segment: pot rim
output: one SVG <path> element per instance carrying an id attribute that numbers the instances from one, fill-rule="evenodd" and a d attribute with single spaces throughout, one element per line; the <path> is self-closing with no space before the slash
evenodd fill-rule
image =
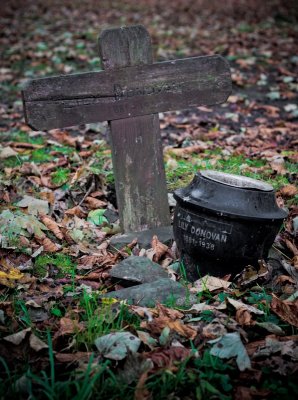
<path id="1" fill-rule="evenodd" d="M 263 181 L 248 177 L 239 175 L 225 173 L 220 171 L 212 170 L 204 170 L 199 173 L 205 178 L 216 182 L 222 184 L 236 188 L 258 190 L 262 191 L 269 192 L 274 190 L 273 186 Z"/>

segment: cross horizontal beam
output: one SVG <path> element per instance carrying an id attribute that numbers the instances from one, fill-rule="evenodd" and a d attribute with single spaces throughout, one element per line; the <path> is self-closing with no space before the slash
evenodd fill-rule
<path id="1" fill-rule="evenodd" d="M 37 130 L 45 130 L 101 121 L 109 121 L 167 111 L 221 103 L 225 101 L 231 92 L 231 80 L 229 66 L 225 59 L 218 55 L 189 58 L 104 71 L 57 76 L 32 80 L 28 82 L 22 92 L 24 105 L 25 118 L 28 125 Z"/>

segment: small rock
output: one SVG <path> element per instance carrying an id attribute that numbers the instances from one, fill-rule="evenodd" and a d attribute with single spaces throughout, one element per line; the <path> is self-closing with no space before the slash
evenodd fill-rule
<path id="1" fill-rule="evenodd" d="M 173 302 L 176 306 L 196 304 L 197 300 L 195 296 L 189 293 L 188 289 L 179 283 L 166 278 L 162 278 L 150 283 L 146 283 L 112 292 L 106 294 L 102 297 L 115 298 L 121 300 L 127 300 L 135 305 L 146 306 L 154 306 L 158 302 L 164 303 Z"/>
<path id="2" fill-rule="evenodd" d="M 146 283 L 153 282 L 160 278 L 168 278 L 167 272 L 158 264 L 145 257 L 134 256 L 130 256 L 111 269 L 109 273 L 111 277 L 123 280 L 127 282 L 140 284 L 141 283 Z"/>
<path id="3" fill-rule="evenodd" d="M 293 219 L 293 228 L 295 235 L 298 231 L 298 216 L 294 218 Z"/>
<path id="4" fill-rule="evenodd" d="M 159 227 L 139 232 L 131 232 L 120 235 L 116 235 L 111 238 L 110 243 L 111 246 L 117 249 L 123 248 L 124 247 L 135 239 L 137 239 L 140 247 L 147 249 L 151 248 L 151 244 L 152 238 L 155 234 L 158 237 L 159 241 L 169 246 L 171 245 L 174 240 L 172 226 L 168 226 L 164 227 Z"/>
<path id="5" fill-rule="evenodd" d="M 119 218 L 119 217 L 118 213 L 111 209 L 106 209 L 103 215 L 104 215 L 110 224 L 115 223 Z"/>

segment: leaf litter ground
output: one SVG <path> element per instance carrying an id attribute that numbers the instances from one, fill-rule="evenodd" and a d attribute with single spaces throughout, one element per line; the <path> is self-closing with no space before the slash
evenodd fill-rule
<path id="1" fill-rule="evenodd" d="M 0 230 L 1 245 L 0 254 L 0 353 L 1 359 L 0 392 L 2 398 L 86 398 L 169 399 L 264 399 L 297 398 L 298 319 L 297 302 L 298 254 L 296 241 L 298 225 L 296 177 L 297 173 L 297 28 L 294 2 L 268 2 L 252 1 L 245 5 L 231 0 L 222 6 L 212 1 L 160 1 L 119 2 L 71 1 L 28 1 L 11 2 L 1 11 L 3 63 L 1 67 Z M 61 131 L 33 132 L 23 122 L 20 89 L 26 78 L 100 69 L 100 61 L 96 52 L 96 41 L 99 31 L 109 26 L 141 23 L 146 26 L 152 37 L 155 59 L 160 60 L 214 53 L 223 54 L 230 61 L 234 91 L 225 105 L 160 115 L 167 178 L 169 192 L 188 183 L 198 169 L 216 169 L 266 180 L 276 188 L 278 205 L 289 209 L 289 216 L 276 240 L 268 261 L 246 269 L 236 281 L 206 277 L 192 284 L 184 281 L 183 267 L 178 265 L 175 244 L 169 247 L 155 237 L 149 250 L 142 249 L 135 241 L 117 251 L 109 245 L 110 238 L 119 231 L 112 167 L 106 124 L 92 124 Z M 162 266 L 173 279 L 184 283 L 198 301 L 183 308 L 176 306 L 174 301 L 151 308 L 136 306 L 101 297 L 105 293 L 122 287 L 111 280 L 109 269 L 131 255 L 149 257 Z"/>

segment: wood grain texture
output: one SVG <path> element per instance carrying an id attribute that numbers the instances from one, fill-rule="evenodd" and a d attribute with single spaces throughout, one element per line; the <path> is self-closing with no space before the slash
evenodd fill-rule
<path id="1" fill-rule="evenodd" d="M 154 114 L 110 121 L 110 132 L 118 208 L 123 232 L 138 231 L 165 225 L 170 225 L 170 218 L 162 150 L 158 114 Z M 139 26 L 131 28 L 117 29 L 104 31 L 100 38 L 100 53 L 103 61 L 103 65 L 105 69 L 123 67 L 127 65 L 150 63 L 152 60 L 150 38 L 145 28 Z"/>
<path id="2" fill-rule="evenodd" d="M 229 67 L 225 59 L 218 55 L 197 57 L 144 65 L 145 51 L 140 45 L 141 35 L 136 35 L 130 27 L 131 39 L 138 44 L 127 45 L 130 36 L 124 27 L 121 32 L 124 37 L 118 38 L 114 30 L 104 34 L 101 40 L 102 46 L 101 54 L 105 71 L 68 75 L 30 80 L 23 91 L 23 98 L 26 121 L 33 129 L 44 130 L 100 121 L 113 120 L 172 110 L 189 108 L 204 105 L 218 104 L 224 102 L 231 92 L 231 80 Z M 147 34 L 143 39 L 145 43 L 145 48 L 149 48 Z M 136 52 L 136 59 L 142 65 L 136 65 L 132 58 Z M 128 60 L 128 67 L 124 67 L 123 60 L 126 56 Z M 109 58 L 109 54 L 108 47 L 111 47 L 111 54 Z M 112 38 L 116 44 L 111 46 Z M 146 58 L 151 63 L 151 56 Z"/>

